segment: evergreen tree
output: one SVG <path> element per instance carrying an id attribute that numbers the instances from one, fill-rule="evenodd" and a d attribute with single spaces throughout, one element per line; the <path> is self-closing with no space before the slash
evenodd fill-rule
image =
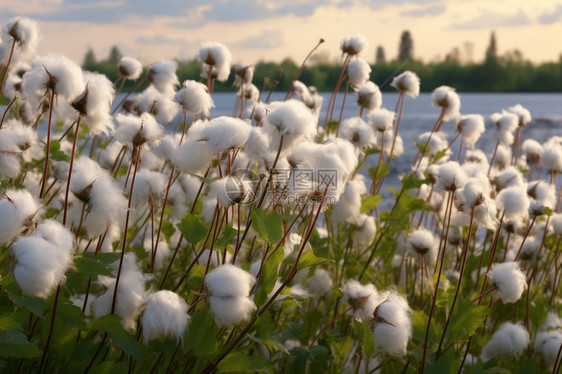
<path id="1" fill-rule="evenodd" d="M 412 36 L 408 30 L 402 32 L 400 40 L 399 48 L 398 61 L 402 61 L 413 60 L 413 49 L 414 49 Z"/>
<path id="2" fill-rule="evenodd" d="M 96 58 L 94 52 L 91 47 L 89 48 L 85 55 L 84 60 L 82 66 L 85 70 L 94 70 L 95 67 L 97 63 Z"/>
<path id="3" fill-rule="evenodd" d="M 386 58 L 384 50 L 382 46 L 378 46 L 376 52 L 375 60 L 376 64 L 382 64 L 386 63 Z"/>
<path id="4" fill-rule="evenodd" d="M 108 59 L 108 62 L 115 64 L 118 64 L 120 60 L 122 57 L 122 55 L 117 46 L 113 46 L 110 51 Z"/>
<path id="5" fill-rule="evenodd" d="M 493 30 L 490 37 L 490 42 L 488 47 L 486 51 L 486 60 L 495 60 L 497 57 L 497 45 L 495 33 Z"/>

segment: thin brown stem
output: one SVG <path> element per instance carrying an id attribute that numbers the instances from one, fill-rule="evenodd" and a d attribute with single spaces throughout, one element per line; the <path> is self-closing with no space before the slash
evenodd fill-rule
<path id="1" fill-rule="evenodd" d="M 76 124 L 76 128 L 73 139 L 73 142 L 69 166 L 68 176 L 66 185 L 65 196 L 63 216 L 63 225 L 66 225 L 67 214 L 68 204 L 68 199 L 72 174 L 75 152 L 81 118 L 81 115 L 79 115 Z"/>
<path id="2" fill-rule="evenodd" d="M 348 312 L 353 309 L 353 306 L 351 306 L 346 309 L 337 315 L 324 326 L 318 333 L 311 342 L 308 347 L 309 350 L 313 347 L 315 342 L 317 341 L 324 331 L 334 323 Z"/>
<path id="3" fill-rule="evenodd" d="M 43 194 L 46 182 L 47 182 L 49 165 L 50 142 L 51 136 L 51 127 L 52 117 L 54 102 L 54 98 L 55 94 L 54 90 L 51 90 L 51 93 L 49 107 L 49 115 L 47 131 L 46 149 L 45 156 L 45 161 L 44 168 L 39 197 L 41 199 L 45 195 Z"/>
<path id="4" fill-rule="evenodd" d="M 0 123 L 0 128 L 2 128 L 2 126 L 6 117 L 7 114 L 10 110 L 13 105 L 17 99 L 17 96 L 14 96 L 14 97 L 10 102 L 1 118 Z"/>

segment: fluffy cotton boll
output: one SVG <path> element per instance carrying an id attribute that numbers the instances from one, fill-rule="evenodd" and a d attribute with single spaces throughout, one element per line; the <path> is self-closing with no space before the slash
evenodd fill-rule
<path id="1" fill-rule="evenodd" d="M 442 132 L 435 132 L 433 133 L 427 132 L 420 134 L 418 138 L 418 143 L 421 143 L 422 145 L 427 144 L 428 151 L 426 155 L 431 158 L 435 157 L 438 153 L 444 150 L 448 149 L 448 143 L 446 134 Z"/>
<path id="2" fill-rule="evenodd" d="M 59 284 L 65 280 L 65 273 L 72 262 L 72 256 L 74 241 L 72 233 L 59 223 L 53 220 L 46 220 L 28 237 L 20 238 L 14 244 L 12 251 L 15 260 L 14 277 L 24 292 L 31 295 L 46 298 Z"/>
<path id="3" fill-rule="evenodd" d="M 216 80 L 223 82 L 227 80 L 230 73 L 230 67 L 232 59 L 231 53 L 223 44 L 216 42 L 209 43 L 203 43 L 200 48 L 198 53 L 198 57 L 201 62 L 212 67 L 216 74 Z"/>
<path id="4" fill-rule="evenodd" d="M 350 55 L 356 55 L 360 54 L 364 51 L 369 48 L 369 42 L 363 35 L 357 34 L 349 38 L 342 40 L 340 45 L 342 53 Z"/>
<path id="5" fill-rule="evenodd" d="M 401 155 L 405 152 L 403 140 L 399 133 L 394 139 L 394 132 L 391 130 L 386 131 L 381 135 L 385 137 L 385 144 L 390 144 L 391 146 L 385 147 L 384 152 L 385 154 L 390 155 L 391 149 L 392 151 L 392 157 L 397 157 Z M 392 150 L 392 143 L 394 140 L 394 149 Z"/>
<path id="6" fill-rule="evenodd" d="M 86 89 L 73 101 L 77 104 L 72 106 L 79 111 L 84 117 L 83 122 L 87 124 L 92 134 L 97 135 L 102 133 L 107 134 L 115 128 L 110 114 L 111 107 L 115 96 L 115 91 L 111 82 L 105 75 L 89 72 L 83 72 L 83 79 L 86 84 Z"/>
<path id="7" fill-rule="evenodd" d="M 548 142 L 544 144 L 542 157 L 541 161 L 544 168 L 550 171 L 553 171 L 558 173 L 562 172 L 562 150 L 560 146 L 555 144 L 552 142 Z"/>
<path id="8" fill-rule="evenodd" d="M 242 86 L 237 92 L 237 96 L 239 96 L 245 99 L 250 101 L 255 102 L 259 100 L 260 93 L 258 88 L 255 85 L 251 84 L 247 84 L 249 85 L 245 85 L 242 90 Z"/>
<path id="9" fill-rule="evenodd" d="M 521 323 L 514 324 L 509 322 L 504 322 L 482 349 L 481 356 L 483 362 L 486 362 L 495 357 L 509 357 L 513 356 L 518 359 L 530 342 L 529 334 L 525 328 Z"/>
<path id="10" fill-rule="evenodd" d="M 215 107 L 212 97 L 208 93 L 206 85 L 192 80 L 185 80 L 182 87 L 174 96 L 174 101 L 181 105 L 183 109 L 192 114 L 198 114 L 203 113 L 205 117 L 209 117 L 211 108 Z"/>
<path id="11" fill-rule="evenodd" d="M 91 191 L 94 182 L 102 176 L 102 170 L 98 163 L 86 156 L 81 156 L 74 161 L 73 172 L 70 187 L 70 191 L 83 201 L 88 201 Z"/>
<path id="12" fill-rule="evenodd" d="M 36 217 L 40 217 L 40 212 L 41 206 L 37 200 L 26 190 L 9 190 L 4 192 L 4 199 L 0 200 L 0 219 L 3 223 L 0 226 L 0 244 L 6 243 L 12 240 L 19 232 L 24 225 L 32 225 Z"/>
<path id="13" fill-rule="evenodd" d="M 215 156 L 215 152 L 212 146 L 205 141 L 185 141 L 182 145 L 178 147 L 172 158 L 172 161 L 179 170 L 187 173 L 198 174 L 203 170 L 207 168 Z"/>
<path id="14" fill-rule="evenodd" d="M 556 197 L 555 190 L 554 186 L 545 182 L 541 180 L 539 181 L 531 182 L 527 187 L 527 193 L 532 199 L 531 206 L 530 210 L 538 215 L 543 214 L 545 206 L 553 211 L 556 205 Z"/>
<path id="15" fill-rule="evenodd" d="M 465 157 L 465 164 L 468 163 L 477 164 L 479 168 L 483 168 L 487 170 L 489 165 L 488 160 L 485 154 L 482 150 L 478 149 L 469 149 L 471 150 L 467 150 Z"/>
<path id="16" fill-rule="evenodd" d="M 333 205 L 333 209 L 332 220 L 336 223 L 348 223 L 357 224 L 359 223 L 361 203 L 361 195 L 366 193 L 366 188 L 363 177 L 357 174 L 354 179 L 348 182 L 338 202 Z"/>
<path id="17" fill-rule="evenodd" d="M 332 277 L 325 269 L 317 268 L 313 276 L 308 279 L 305 284 L 305 287 L 309 290 L 313 297 L 320 298 L 326 297 L 330 295 L 332 291 L 333 283 Z"/>
<path id="18" fill-rule="evenodd" d="M 553 330 L 551 331 L 546 331 L 538 332 L 535 338 L 533 347 L 535 352 L 541 355 L 543 359 L 545 364 L 549 369 L 553 369 L 553 367 L 556 361 L 560 347 L 562 343 L 562 332 L 559 330 Z"/>
<path id="19" fill-rule="evenodd" d="M 235 77 L 233 85 L 236 87 L 240 87 L 244 84 L 251 84 L 253 78 L 254 72 L 254 66 L 250 65 L 246 66 L 243 66 L 239 65 L 241 66 L 236 66 L 235 71 Z"/>
<path id="20" fill-rule="evenodd" d="M 120 75 L 127 79 L 132 80 L 137 80 L 140 76 L 142 72 L 143 67 L 140 61 L 134 58 L 130 57 L 122 57 L 119 62 L 118 67 Z"/>
<path id="21" fill-rule="evenodd" d="M 524 290 L 527 286 L 526 281 L 526 276 L 521 270 L 517 262 L 507 262 L 499 264 L 494 264 L 488 275 L 490 279 L 498 288 L 498 292 L 501 298 L 504 303 L 515 303 L 521 296 Z"/>
<path id="22" fill-rule="evenodd" d="M 352 310 L 350 311 L 357 320 L 362 320 L 371 318 L 376 307 L 376 302 L 378 293 L 374 285 L 370 284 L 362 285 L 358 280 L 349 280 L 344 285 L 342 290 L 344 294 L 342 301 L 352 307 Z"/>
<path id="23" fill-rule="evenodd" d="M 412 311 L 404 297 L 393 291 L 387 291 L 379 296 L 379 304 L 375 309 L 373 316 L 374 327 L 373 331 L 375 343 L 375 347 L 384 351 L 391 355 L 400 357 L 406 355 L 408 342 L 412 335 L 412 322 L 410 316 Z"/>
<path id="24" fill-rule="evenodd" d="M 218 202 L 221 207 L 227 208 L 234 204 L 240 204 L 244 202 L 251 192 L 242 179 L 236 177 L 228 176 L 212 182 L 207 196 L 211 199 Z"/>
<path id="25" fill-rule="evenodd" d="M 33 128 L 25 125 L 20 121 L 15 119 L 11 119 L 4 122 L 2 129 L 0 131 L 0 152 L 25 152 L 36 144 L 38 139 L 37 132 L 33 130 Z"/>
<path id="26" fill-rule="evenodd" d="M 151 66 L 148 71 L 148 78 L 151 83 L 159 92 L 170 95 L 173 95 L 175 91 L 175 87 L 179 82 L 176 73 L 178 66 L 177 62 L 172 60 L 167 61 L 159 62 Z"/>
<path id="27" fill-rule="evenodd" d="M 140 272 L 133 253 L 126 253 L 118 287 L 115 308 L 115 313 L 121 316 L 123 326 L 128 329 L 133 329 L 135 326 L 135 319 L 140 314 L 141 308 L 146 299 L 146 289 L 145 284 L 148 278 Z M 93 302 L 92 306 L 95 319 L 110 314 L 115 287 L 115 278 L 102 276 L 98 276 L 98 281 L 106 291 Z M 113 264 L 116 272 L 117 263 Z"/>
<path id="28" fill-rule="evenodd" d="M 311 103 L 312 99 L 310 92 L 307 86 L 303 83 L 297 80 L 293 82 L 292 91 L 305 105 L 309 106 L 308 103 Z"/>
<path id="29" fill-rule="evenodd" d="M 362 108 L 372 111 L 380 108 L 382 104 L 382 95 L 379 87 L 374 83 L 370 81 L 366 81 L 357 91 L 357 104 Z"/>
<path id="30" fill-rule="evenodd" d="M 150 340 L 162 335 L 166 336 L 175 337 L 177 342 L 183 339 L 188 324 L 191 319 L 187 313 L 188 306 L 184 299 L 177 294 L 167 290 L 160 290 L 150 295 L 147 299 L 147 305 L 142 318 L 142 323 L 145 345 Z"/>
<path id="31" fill-rule="evenodd" d="M 511 164 L 511 159 L 512 153 L 511 148 L 505 145 L 501 144 L 499 144 L 496 151 L 496 155 L 494 161 L 493 166 L 499 170 L 503 170 L 504 169 L 509 165 Z"/>
<path id="32" fill-rule="evenodd" d="M 123 190 L 116 182 L 108 172 L 103 171 L 100 177 L 94 181 L 90 191 L 88 209 L 89 212 L 84 221 L 84 226 L 91 238 L 104 234 L 109 227 L 123 224 L 127 210 L 127 201 L 123 194 Z"/>
<path id="33" fill-rule="evenodd" d="M 208 300 L 211 310 L 215 317 L 215 322 L 220 326 L 230 326 L 250 319 L 251 315 L 257 308 L 253 301 L 247 297 L 223 297 L 211 296 L 206 300 Z"/>
<path id="34" fill-rule="evenodd" d="M 23 77 L 23 86 L 22 91 L 24 99 L 30 100 L 37 105 L 44 96 L 47 88 L 52 89 L 61 102 L 69 102 L 79 95 L 85 89 L 81 68 L 75 63 L 63 56 L 59 55 L 47 55 L 35 60 L 32 65 L 32 69 L 25 73 Z"/>
<path id="35" fill-rule="evenodd" d="M 501 190 L 510 187 L 521 187 L 521 188 L 525 187 L 525 182 L 522 174 L 517 168 L 513 167 L 509 167 L 494 178 L 494 182 L 498 190 Z"/>
<path id="36" fill-rule="evenodd" d="M 478 114 L 462 115 L 457 122 L 456 126 L 457 130 L 461 135 L 463 144 L 466 148 L 470 149 L 474 148 L 474 145 L 479 138 L 484 133 L 485 129 L 484 118 Z"/>
<path id="37" fill-rule="evenodd" d="M 551 217 L 550 222 L 554 231 L 557 235 L 562 235 L 562 214 L 558 213 L 554 213 Z"/>
<path id="38" fill-rule="evenodd" d="M 160 144 L 152 149 L 153 153 L 163 160 L 170 160 L 178 147 L 181 137 L 181 133 L 176 133 L 172 134 L 167 134 L 163 136 L 160 140 Z"/>
<path id="39" fill-rule="evenodd" d="M 368 124 L 359 117 L 352 117 L 344 120 L 341 124 L 339 130 L 339 136 L 346 139 L 360 149 L 365 149 L 373 146 L 375 142 L 375 138 L 373 130 L 369 126 Z"/>
<path id="40" fill-rule="evenodd" d="M 245 149 L 246 153 L 251 160 L 260 161 L 269 154 L 269 148 L 271 140 L 264 131 L 262 127 L 252 127 L 249 134 Z"/>
<path id="41" fill-rule="evenodd" d="M 523 245 L 521 249 L 521 257 L 520 255 L 522 261 L 529 261 L 533 264 L 536 264 L 542 242 L 542 238 L 531 237 L 526 240 Z"/>
<path id="42" fill-rule="evenodd" d="M 248 121 L 236 118 L 225 116 L 221 116 L 208 121 L 200 134 L 201 140 L 205 140 L 210 146 L 214 148 L 216 154 L 227 151 L 233 148 L 238 148 L 243 147 L 246 143 L 250 134 L 251 126 Z"/>
<path id="43" fill-rule="evenodd" d="M 207 289 L 212 296 L 223 298 L 232 297 L 247 297 L 256 281 L 254 277 L 249 273 L 234 265 L 230 264 L 224 264 L 209 272 L 205 278 L 205 285 Z"/>
<path id="44" fill-rule="evenodd" d="M 435 239 L 433 233 L 428 230 L 424 228 L 414 230 L 409 236 L 408 239 L 408 247 L 412 254 L 416 254 L 425 255 L 429 253 L 435 246 Z"/>
<path id="45" fill-rule="evenodd" d="M 510 107 L 509 107 L 507 111 L 514 114 L 518 117 L 518 126 L 521 127 L 525 125 L 531 121 L 531 115 L 528 109 L 524 108 L 522 105 L 518 104 L 517 105 Z"/>
<path id="46" fill-rule="evenodd" d="M 134 205 L 143 205 L 148 203 L 151 199 L 158 202 L 163 198 L 165 191 L 167 182 L 166 179 L 168 178 L 161 173 L 143 169 L 139 171 L 138 170 L 135 179 L 135 187 L 133 190 L 132 201 Z"/>
<path id="47" fill-rule="evenodd" d="M 364 248 L 371 244 L 375 237 L 376 233 L 376 225 L 374 217 L 366 214 L 362 214 L 358 220 L 358 227 L 354 238 L 360 248 Z"/>
<path id="48" fill-rule="evenodd" d="M 114 138 L 123 143 L 131 143 L 135 146 L 139 146 L 147 142 L 152 142 L 161 137 L 163 130 L 162 126 L 158 124 L 153 116 L 148 113 L 142 113 L 139 117 L 126 114 L 117 114 L 115 120 L 118 125 L 113 134 Z"/>
<path id="49" fill-rule="evenodd" d="M 280 136 L 284 136 L 284 149 L 288 149 L 301 140 L 312 140 L 316 135 L 317 122 L 313 114 L 302 102 L 295 100 L 289 100 L 276 105 L 270 104 L 272 110 L 267 117 L 267 122 L 263 130 L 273 139 L 270 145 L 272 151 L 277 151 L 280 141 Z"/>
<path id="50" fill-rule="evenodd" d="M 35 53 L 39 39 L 39 25 L 34 21 L 25 17 L 17 17 L 9 20 L 4 26 L 2 30 L 2 36 L 1 40 L 8 45 L 15 43 L 17 53 L 24 55 L 27 57 Z M 8 55 L 3 56 L 2 63 L 7 64 Z"/>
<path id="51" fill-rule="evenodd" d="M 0 153 L 0 178 L 7 180 L 12 180 L 16 178 L 21 172 L 21 168 L 20 159 L 17 155 L 4 153 Z"/>
<path id="52" fill-rule="evenodd" d="M 458 189 L 463 187 L 466 181 L 467 177 L 464 171 L 461 167 L 458 162 L 450 161 L 445 163 L 439 167 L 439 176 L 437 182 L 436 189 L 439 191 L 454 191 Z"/>
<path id="53" fill-rule="evenodd" d="M 443 111 L 443 121 L 447 121 L 460 115 L 460 110 L 461 104 L 459 96 L 456 92 L 455 89 L 447 86 L 440 86 L 433 91 L 431 95 L 431 102 L 432 106 L 437 107 L 441 107 Z"/>
<path id="54" fill-rule="evenodd" d="M 362 58 L 359 57 L 350 61 L 347 66 L 347 78 L 352 87 L 356 89 L 360 88 L 364 84 L 369 80 L 371 69 L 368 63 Z"/>
<path id="55" fill-rule="evenodd" d="M 222 253 L 216 250 L 211 253 L 210 249 L 205 249 L 201 254 L 197 262 L 199 264 L 205 266 L 209 261 L 209 256 L 211 256 L 210 260 L 210 264 L 214 267 L 220 266 L 223 262 L 223 258 L 224 252 Z M 232 255 L 227 251 L 224 259 L 224 263 L 229 263 L 232 257 Z"/>
<path id="56" fill-rule="evenodd" d="M 491 115 L 491 119 L 495 126 L 498 133 L 513 133 L 516 128 L 518 127 L 518 123 L 519 119 L 517 115 L 513 113 L 504 110 L 500 113 L 494 113 Z"/>
<path id="57" fill-rule="evenodd" d="M 420 80 L 416 73 L 409 71 L 405 71 L 392 79 L 394 80 L 391 82 L 391 86 L 396 88 L 399 91 L 413 98 L 419 97 L 420 87 Z"/>
<path id="58" fill-rule="evenodd" d="M 384 108 L 383 108 L 372 111 L 369 116 L 370 123 L 373 127 L 375 131 L 382 132 L 393 130 L 392 129 L 395 117 L 395 113 Z"/>
<path id="59" fill-rule="evenodd" d="M 528 163 L 534 163 L 540 160 L 543 154 L 544 150 L 542 145 L 537 141 L 533 139 L 526 139 L 521 143 L 521 148 L 526 157 Z"/>
<path id="60" fill-rule="evenodd" d="M 510 219 L 520 217 L 526 215 L 530 206 L 530 201 L 524 189 L 515 186 L 513 187 L 505 188 L 498 194 L 496 200 L 500 211 L 505 211 L 505 219 Z"/>
<path id="61" fill-rule="evenodd" d="M 151 113 L 157 121 L 162 124 L 166 124 L 173 120 L 177 114 L 179 109 L 177 103 L 173 100 L 171 95 L 167 92 L 163 93 L 151 86 L 150 86 L 140 94 L 137 99 L 137 106 L 140 113 Z"/>

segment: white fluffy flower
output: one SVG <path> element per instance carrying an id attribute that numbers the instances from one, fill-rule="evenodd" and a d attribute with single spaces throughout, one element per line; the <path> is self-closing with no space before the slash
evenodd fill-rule
<path id="1" fill-rule="evenodd" d="M 481 357 L 484 362 L 486 362 L 495 357 L 501 356 L 504 357 L 510 357 L 512 356 L 518 359 L 530 342 L 529 334 L 521 323 L 515 324 L 508 322 L 504 322 L 494 334 L 492 338 L 482 349 Z"/>
<path id="2" fill-rule="evenodd" d="M 355 318 L 359 320 L 372 318 L 374 310 L 375 310 L 378 293 L 374 285 L 370 284 L 363 285 L 358 280 L 349 280 L 344 285 L 342 290 L 344 294 L 342 301 L 352 307 L 351 312 Z"/>
<path id="3" fill-rule="evenodd" d="M 412 335 L 412 322 L 410 316 L 412 311 L 404 297 L 393 291 L 387 291 L 379 296 L 379 304 L 375 309 L 373 316 L 374 327 L 373 331 L 375 343 L 375 347 L 381 349 L 391 355 L 398 356 L 402 356 L 406 355 L 408 342 Z"/>
<path id="4" fill-rule="evenodd" d="M 173 99 L 173 95 L 168 92 L 163 93 L 151 86 L 150 86 L 137 96 L 137 108 L 140 113 L 150 113 L 160 124 L 166 124 L 172 121 L 177 114 L 179 108 L 177 104 Z"/>
<path id="5" fill-rule="evenodd" d="M 118 114 L 115 118 L 118 125 L 116 129 L 113 133 L 113 136 L 122 143 L 131 143 L 135 146 L 139 146 L 147 142 L 151 142 L 159 138 L 162 134 L 162 126 L 157 123 L 153 116 L 148 113 L 144 113 L 137 117 L 132 115 Z"/>
<path id="6" fill-rule="evenodd" d="M 387 131 L 392 130 L 393 125 L 395 117 L 395 112 L 387 110 L 386 108 L 382 108 L 374 110 L 370 113 L 369 118 L 371 124 L 376 131 L 383 132 Z"/>
<path id="7" fill-rule="evenodd" d="M 518 186 L 514 186 L 503 189 L 497 196 L 496 200 L 498 204 L 498 208 L 501 210 L 505 210 L 505 218 L 509 219 L 526 215 L 530 206 L 530 201 L 528 196 L 525 190 Z"/>
<path id="8" fill-rule="evenodd" d="M 172 95 L 175 91 L 174 87 L 179 83 L 176 73 L 178 66 L 177 62 L 172 60 L 167 61 L 159 62 L 151 66 L 148 72 L 148 78 L 151 83 L 159 92 Z"/>
<path id="9" fill-rule="evenodd" d="M 371 244 L 375 237 L 376 233 L 376 225 L 374 217 L 367 214 L 361 214 L 358 219 L 358 224 L 357 230 L 355 234 L 355 240 L 361 250 Z"/>
<path id="10" fill-rule="evenodd" d="M 184 299 L 177 294 L 167 290 L 160 290 L 150 295 L 147 299 L 147 305 L 142 318 L 142 324 L 145 344 L 148 344 L 148 341 L 161 335 L 175 337 L 177 341 L 182 340 L 189 322 L 190 318 L 187 313 L 188 307 Z"/>
<path id="11" fill-rule="evenodd" d="M 501 298 L 504 303 L 515 303 L 521 296 L 524 290 L 527 286 L 526 281 L 526 276 L 521 270 L 518 262 L 507 262 L 499 264 L 494 264 L 488 275 L 490 279 L 498 288 L 498 292 Z"/>
<path id="12" fill-rule="evenodd" d="M 83 122 L 87 124 L 92 134 L 97 135 L 102 133 L 106 134 L 114 128 L 110 113 L 111 106 L 114 98 L 115 92 L 112 84 L 105 75 L 89 72 L 83 72 L 83 78 L 87 85 L 86 89 L 73 101 L 79 105 L 74 107 L 84 116 Z"/>
<path id="13" fill-rule="evenodd" d="M 357 34 L 349 38 L 342 40 L 340 45 L 342 53 L 346 53 L 350 55 L 356 55 L 360 54 L 369 47 L 369 42 L 363 35 Z"/>
<path id="14" fill-rule="evenodd" d="M 232 57 L 230 51 L 223 44 L 216 42 L 212 42 L 210 43 L 203 43 L 199 50 L 198 56 L 200 61 L 205 64 L 212 67 L 216 74 L 217 81 L 226 81 L 230 73 L 230 68 Z"/>
<path id="15" fill-rule="evenodd" d="M 443 121 L 447 121 L 460 115 L 459 109 L 460 111 L 461 104 L 459 96 L 456 92 L 455 89 L 448 86 L 440 86 L 433 91 L 431 95 L 431 102 L 432 106 L 437 107 L 441 107 L 443 110 Z"/>
<path id="16" fill-rule="evenodd" d="M 439 174 L 436 188 L 438 190 L 455 191 L 455 190 L 463 187 L 466 181 L 467 177 L 464 171 L 461 167 L 458 162 L 454 161 L 450 161 L 445 163 L 439 167 Z"/>
<path id="17" fill-rule="evenodd" d="M 474 148 L 476 142 L 484 132 L 485 130 L 484 118 L 478 114 L 462 115 L 458 121 L 456 126 L 457 130 L 461 135 L 463 144 L 466 148 L 470 149 Z"/>
<path id="18" fill-rule="evenodd" d="M 314 297 L 322 298 L 330 295 L 332 291 L 333 282 L 330 273 L 323 269 L 319 268 L 315 271 L 314 275 L 307 280 L 305 285 L 306 287 Z"/>
<path id="19" fill-rule="evenodd" d="M 381 107 L 382 103 L 382 95 L 379 87 L 375 83 L 368 81 L 361 86 L 357 92 L 357 103 L 361 108 L 365 108 L 369 111 L 375 110 Z"/>
<path id="20" fill-rule="evenodd" d="M 145 284 L 148 279 L 140 270 L 133 253 L 126 253 L 124 258 L 123 265 L 116 297 L 115 313 L 121 316 L 123 326 L 129 329 L 133 329 L 135 325 L 135 320 L 140 313 L 142 305 L 146 302 L 146 291 Z M 95 319 L 110 314 L 111 311 L 116 279 L 110 277 L 98 276 L 98 281 L 105 291 L 92 303 Z M 117 272 L 118 261 L 112 265 Z"/>
<path id="21" fill-rule="evenodd" d="M 205 123 L 204 126 L 199 135 L 201 140 L 205 141 L 214 149 L 215 153 L 225 152 L 233 148 L 238 148 L 243 147 L 246 143 L 250 134 L 251 126 L 249 122 L 245 120 L 226 116 L 222 116 L 213 119 Z"/>
<path id="22" fill-rule="evenodd" d="M 189 173 L 199 173 L 209 165 L 216 154 L 213 147 L 207 141 L 188 140 L 183 142 L 181 146 L 177 148 L 172 157 L 173 162 L 179 170 Z"/>
<path id="23" fill-rule="evenodd" d="M 358 89 L 363 85 L 369 80 L 369 76 L 371 72 L 371 69 L 368 63 L 362 58 L 359 57 L 349 62 L 347 66 L 347 78 L 353 88 Z"/>
<path id="24" fill-rule="evenodd" d="M 336 223 L 347 223 L 358 224 L 360 219 L 361 199 L 361 195 L 366 194 L 367 190 L 365 183 L 364 178 L 361 174 L 357 174 L 354 179 L 349 181 L 346 186 L 345 189 L 337 203 L 333 204 L 333 209 L 332 220 Z"/>
<path id="25" fill-rule="evenodd" d="M 140 76 L 142 72 L 142 65 L 140 61 L 134 58 L 130 57 L 122 57 L 118 65 L 119 72 L 124 78 L 132 80 L 137 80 Z"/>
<path id="26" fill-rule="evenodd" d="M 373 146 L 375 142 L 375 138 L 374 133 L 370 126 L 364 121 L 359 117 L 352 117 L 344 120 L 340 125 L 339 132 L 339 136 L 346 139 L 360 149 L 364 149 Z"/>
<path id="27" fill-rule="evenodd" d="M 419 97 L 420 87 L 420 80 L 418 76 L 413 72 L 409 71 L 405 71 L 397 76 L 393 78 L 391 86 L 396 88 L 399 91 L 413 98 Z"/>
<path id="28" fill-rule="evenodd" d="M 204 84 L 191 80 L 185 80 L 182 87 L 174 96 L 174 100 L 184 108 L 188 113 L 195 114 L 203 113 L 208 118 L 210 114 L 210 109 L 214 107 L 214 103 L 212 97 L 207 93 L 207 88 Z"/>
<path id="29" fill-rule="evenodd" d="M 65 273 L 72 262 L 73 247 L 74 241 L 72 233 L 59 223 L 53 220 L 46 220 L 38 226 L 36 230 L 29 236 L 20 238 L 14 243 L 12 250 L 15 259 L 14 276 L 24 293 L 44 298 L 48 297 L 52 290 L 65 280 Z"/>
<path id="30" fill-rule="evenodd" d="M 209 272 L 205 278 L 205 285 L 210 295 L 208 299 L 211 309 L 215 317 L 217 324 L 226 326 L 238 323 L 249 319 L 256 307 L 252 300 L 248 297 L 251 289 L 255 283 L 255 278 L 249 273 L 231 264 L 224 264 Z"/>
<path id="31" fill-rule="evenodd" d="M 18 59 L 17 54 L 24 55 L 19 57 L 27 58 L 34 54 L 39 40 L 39 28 L 37 22 L 25 17 L 17 17 L 9 20 L 4 26 L 2 30 L 2 41 L 8 45 L 7 51 L 4 52 L 5 56 L 2 56 L 2 62 L 3 64 L 7 63 L 9 49 L 14 42 L 18 52 L 15 53 L 13 58 Z"/>
<path id="32" fill-rule="evenodd" d="M 557 358 L 560 347 L 562 343 L 562 332 L 559 330 L 552 330 L 550 331 L 542 331 L 537 333 L 535 339 L 533 347 L 535 352 L 541 355 L 544 361 L 546 366 L 551 370 Z"/>
<path id="33" fill-rule="evenodd" d="M 524 108 L 522 105 L 518 104 L 509 108 L 508 107 L 508 112 L 510 112 L 514 114 L 518 117 L 518 123 L 519 127 L 521 127 L 525 125 L 531 121 L 531 115 L 528 109 Z"/>
<path id="34" fill-rule="evenodd" d="M 283 148 L 288 149 L 303 140 L 311 140 L 316 136 L 317 130 L 317 122 L 315 117 L 311 111 L 303 102 L 295 100 L 288 100 L 288 101 L 276 103 L 271 103 L 269 107 L 271 111 L 267 117 L 267 121 L 264 127 L 264 132 L 271 137 L 272 141 L 270 145 L 272 151 L 276 152 L 279 146 L 281 136 L 283 136 Z"/>
<path id="35" fill-rule="evenodd" d="M 11 240 L 19 233 L 23 226 L 32 226 L 36 219 L 40 216 L 41 206 L 38 200 L 33 197 L 27 190 L 6 190 L 3 194 L 5 198 L 0 201 L 0 219 L 2 223 L 0 226 L 0 245 Z"/>

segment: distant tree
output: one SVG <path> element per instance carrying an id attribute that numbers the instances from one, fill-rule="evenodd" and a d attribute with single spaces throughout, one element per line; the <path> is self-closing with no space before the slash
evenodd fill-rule
<path id="1" fill-rule="evenodd" d="M 461 58 L 461 54 L 459 49 L 458 47 L 454 47 L 445 57 L 445 61 L 450 62 L 460 63 Z"/>
<path id="2" fill-rule="evenodd" d="M 382 64 L 386 63 L 386 58 L 384 50 L 382 46 L 378 46 L 376 50 L 376 54 L 375 59 L 376 64 Z"/>
<path id="3" fill-rule="evenodd" d="M 414 49 L 412 36 L 408 30 L 402 32 L 399 45 L 398 61 L 402 61 L 413 60 L 413 51 Z"/>
<path id="4" fill-rule="evenodd" d="M 95 67 L 97 63 L 96 58 L 94 52 L 91 47 L 89 48 L 84 57 L 82 67 L 87 70 L 93 70 Z"/>
<path id="5" fill-rule="evenodd" d="M 473 56 L 474 44 L 471 42 L 466 41 L 463 45 L 463 50 L 462 54 L 463 58 L 462 57 L 462 62 L 466 64 L 469 64 L 473 62 Z"/>
<path id="6" fill-rule="evenodd" d="M 110 51 L 109 56 L 107 61 L 114 64 L 118 64 L 118 63 L 123 56 L 117 46 L 113 46 Z"/>
<path id="7" fill-rule="evenodd" d="M 493 60 L 497 58 L 497 45 L 496 36 L 494 31 L 492 31 L 490 38 L 489 46 L 488 47 L 486 51 L 486 57 L 485 55 L 486 60 Z"/>

